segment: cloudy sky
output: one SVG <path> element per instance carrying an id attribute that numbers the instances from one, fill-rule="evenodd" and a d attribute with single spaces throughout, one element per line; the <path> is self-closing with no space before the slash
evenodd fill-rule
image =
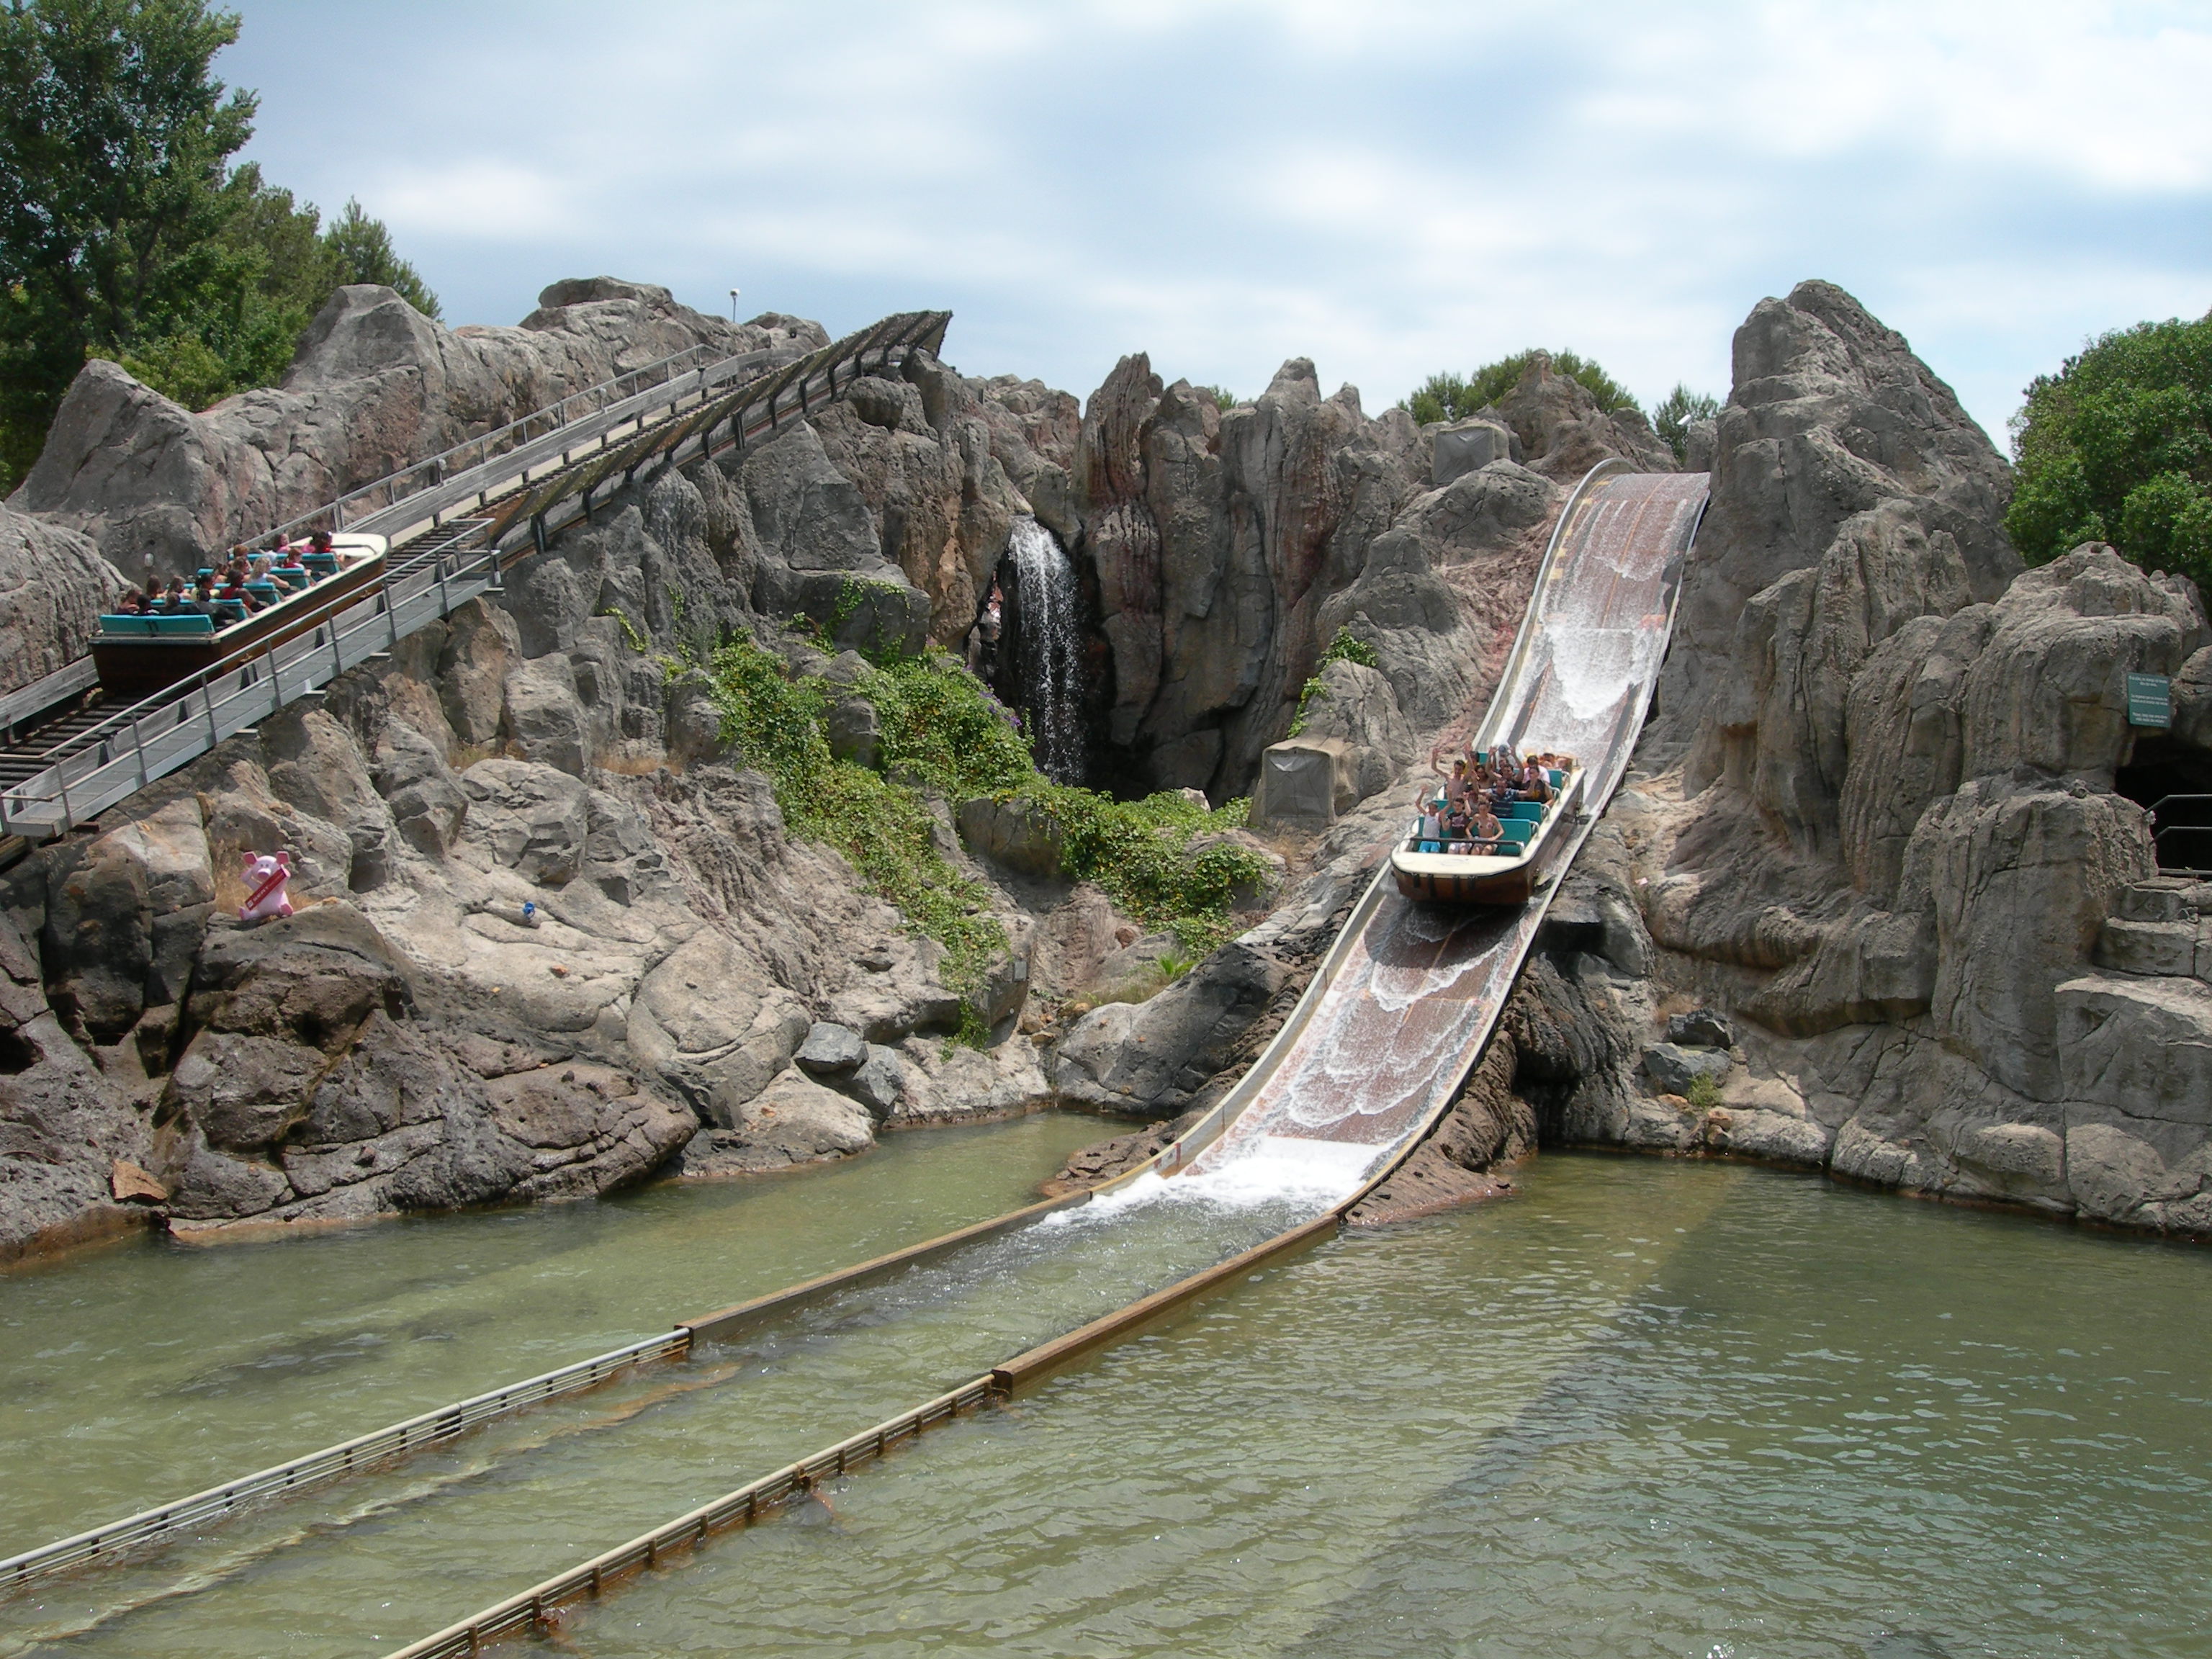
<path id="1" fill-rule="evenodd" d="M 339 9 L 317 0 L 235 0 L 245 33 L 217 71 L 263 97 L 252 158 L 327 211 L 353 194 L 388 223 L 457 321 L 514 322 L 555 277 L 603 272 L 663 283 L 697 307 L 798 312 L 842 332 L 896 309 L 953 308 L 946 356 L 968 374 L 1018 372 L 1086 394 L 1123 352 L 1146 349 L 1160 372 L 1252 394 L 1292 355 L 1383 407 L 1427 374 L 1539 343 L 1593 355 L 1649 404 L 1677 381 L 1724 394 L 1731 332 L 1754 301 L 1811 276 L 1838 281 L 1907 337 L 2000 441 L 2023 385 L 2101 329 L 2212 306 L 2212 4 L 1960 0 L 1818 3 L 1381 0 L 388 0 Z"/>

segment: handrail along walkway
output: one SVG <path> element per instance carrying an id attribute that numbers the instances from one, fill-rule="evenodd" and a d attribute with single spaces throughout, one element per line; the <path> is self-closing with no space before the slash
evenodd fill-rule
<path id="1" fill-rule="evenodd" d="M 498 588 L 502 568 L 544 546 L 547 536 L 591 514 L 592 494 L 618 471 L 632 481 L 641 469 L 683 464 L 781 432 L 849 389 L 853 380 L 940 346 L 950 313 L 902 313 L 723 392 L 717 370 L 758 361 L 757 353 L 676 376 L 654 391 L 613 406 L 614 427 L 579 439 L 540 472 L 534 452 L 521 448 L 355 521 L 354 527 L 388 536 L 386 574 L 308 632 L 284 641 L 259 643 L 90 727 L 53 749 L 40 772 L 0 793 L 0 833 L 33 843 L 64 834 L 361 663 L 470 600 Z M 74 665 L 39 684 L 42 691 L 83 672 Z M 579 459 L 572 451 L 596 435 L 602 447 Z M 634 422 L 637 430 L 617 444 L 612 431 Z M 519 546 L 510 538 L 526 524 L 531 536 Z"/>

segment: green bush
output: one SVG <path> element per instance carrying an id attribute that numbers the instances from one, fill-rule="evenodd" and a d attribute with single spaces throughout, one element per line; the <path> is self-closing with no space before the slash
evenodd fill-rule
<path id="1" fill-rule="evenodd" d="M 2005 528 L 2030 564 L 2045 563 L 2086 541 L 2110 541 L 2129 559 L 2149 569 L 2179 572 L 2212 592 L 2212 316 L 2193 322 L 2146 323 L 2104 335 L 2051 375 L 2035 379 L 2011 428 L 2019 474 Z"/>
<path id="2" fill-rule="evenodd" d="M 1540 349 L 1534 348 L 1510 355 L 1478 368 L 1468 377 L 1448 372 L 1432 375 L 1400 406 L 1407 409 L 1417 423 L 1466 419 L 1498 403 L 1515 387 Z M 1597 364 L 1569 349 L 1547 353 L 1554 372 L 1579 382 L 1591 392 L 1605 412 L 1637 406 L 1635 398 Z"/>
<path id="3" fill-rule="evenodd" d="M 1668 444 L 1678 463 L 1686 459 L 1687 428 L 1692 422 L 1714 418 L 1720 410 L 1719 401 L 1710 394 L 1692 392 L 1680 381 L 1652 412 L 1652 423 L 1657 434 Z"/>
<path id="4" fill-rule="evenodd" d="M 1188 951 L 1203 954 L 1229 936 L 1235 892 L 1264 877 L 1262 860 L 1233 845 L 1188 850 L 1197 836 L 1243 825 L 1245 802 L 1210 811 L 1177 793 L 1123 803 L 1095 791 L 1056 784 L 1037 772 L 1012 717 L 956 659 L 934 648 L 921 657 L 881 659 L 853 690 L 874 705 L 879 722 L 878 770 L 832 758 L 823 726 L 828 696 L 823 680 L 789 678 L 778 658 L 742 639 L 715 652 L 709 675 L 726 736 L 747 763 L 769 775 L 792 832 L 835 846 L 915 929 L 945 945 L 945 982 L 965 996 L 980 988 L 988 962 L 1008 943 L 983 885 L 964 877 L 937 849 L 929 791 L 952 803 L 981 797 L 1034 800 L 1062 832 L 1064 873 L 1097 883 L 1125 911 L 1148 927 L 1173 929 Z"/>
<path id="5" fill-rule="evenodd" d="M 1316 672 L 1302 687 L 1298 705 L 1287 735 L 1293 738 L 1304 734 L 1313 703 L 1328 694 L 1320 672 L 1334 661 L 1346 661 L 1373 668 L 1379 667 L 1379 655 L 1372 646 L 1353 635 L 1347 628 L 1340 626 L 1328 647 L 1325 649 L 1316 665 Z"/>

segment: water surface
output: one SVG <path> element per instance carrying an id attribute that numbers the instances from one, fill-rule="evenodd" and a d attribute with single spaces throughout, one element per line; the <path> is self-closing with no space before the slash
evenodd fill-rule
<path id="1" fill-rule="evenodd" d="M 1552 1156 L 1527 1167 L 1522 1199 L 1329 1243 L 1257 1275 L 1015 1404 L 939 1431 L 795 1510 L 567 1617 L 548 1650 L 599 1656 L 757 1652 L 1078 1656 L 1687 1656 L 1691 1659 L 2202 1654 L 2212 1613 L 2212 1418 L 2202 1331 L 2212 1254 L 1862 1193 L 1748 1167 Z M 77 1577 L 0 1606 L 0 1653 L 375 1655 L 405 1643 L 1307 1212 L 1315 1200 L 1243 1192 L 1223 1202 L 1128 1200 L 981 1248 L 594 1395 L 539 1411 L 321 1498 L 270 1508 L 143 1566 Z M 753 1292 L 949 1224 L 996 1178 L 1018 1198 L 1065 1148 L 1050 1121 L 887 1146 L 915 1162 L 880 1190 L 860 1182 L 870 1160 L 805 1182 L 646 1194 L 555 1249 L 581 1210 L 422 1223 L 458 1257 L 511 1275 L 466 1304 L 507 1349 L 562 1343 L 572 1303 L 611 1322 L 577 1352 L 632 1333 L 620 1312 L 665 1288 L 682 1309 Z M 169 1272 L 168 1307 L 250 1350 L 234 1259 L 144 1251 L 0 1282 L 0 1304 L 137 1265 Z M 152 1447 L 180 1421 L 167 1346 L 115 1340 L 107 1354 L 144 1388 L 106 1378 L 78 1413 Z M 268 1253 L 347 1249 L 366 1306 L 408 1308 L 426 1262 L 410 1229 L 377 1229 Z M 744 1206 L 791 1205 L 842 1179 L 844 1200 L 781 1215 L 810 1237 L 738 1241 Z M 321 1389 L 343 1405 L 346 1365 L 301 1364 L 248 1399 L 282 1409 Z M 892 1238 L 853 1219 L 864 1195 L 888 1211 L 910 1186 L 939 1189 L 927 1223 Z M 689 1257 L 720 1251 L 714 1285 L 758 1268 L 759 1281 L 706 1297 Z M 548 1228 L 535 1248 L 484 1255 L 499 1222 Z M 11 1451 L 9 1493 L 48 1486 Z"/>
<path id="2" fill-rule="evenodd" d="M 147 1237 L 0 1275 L 0 1557 L 499 1385 L 601 1352 L 690 1318 L 1024 1205 L 1072 1150 L 1109 1132 L 1096 1117 L 1048 1113 L 1002 1125 L 893 1135 L 860 1159 L 769 1180 L 658 1184 L 603 1200 L 406 1219 L 262 1242 L 197 1247 Z"/>
<path id="3" fill-rule="evenodd" d="M 2212 1622 L 2212 1424 L 2203 1329 L 2212 1255 L 1880 1196 L 1744 1167 L 1550 1156 L 1529 1167 L 1524 1199 L 1328 1245 L 1055 1382 L 1011 1410 L 945 1430 L 788 1518 L 712 1545 L 696 1560 L 568 1620 L 557 1650 L 603 1657 L 730 1652 L 1098 1656 L 1540 1656 L 1928 1659 L 1932 1656 L 2203 1656 Z"/>

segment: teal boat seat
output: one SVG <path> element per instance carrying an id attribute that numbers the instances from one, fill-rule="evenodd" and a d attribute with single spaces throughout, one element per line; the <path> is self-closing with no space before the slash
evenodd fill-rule
<path id="1" fill-rule="evenodd" d="M 214 630 L 210 618 L 202 613 L 191 612 L 180 614 L 106 614 L 100 617 L 101 631 L 104 635 L 127 637 L 163 637 L 205 636 Z"/>
<path id="2" fill-rule="evenodd" d="M 1509 804 L 1499 815 L 1502 821 L 1522 820 L 1540 822 L 1547 809 L 1540 803 L 1531 801 L 1518 801 Z"/>

